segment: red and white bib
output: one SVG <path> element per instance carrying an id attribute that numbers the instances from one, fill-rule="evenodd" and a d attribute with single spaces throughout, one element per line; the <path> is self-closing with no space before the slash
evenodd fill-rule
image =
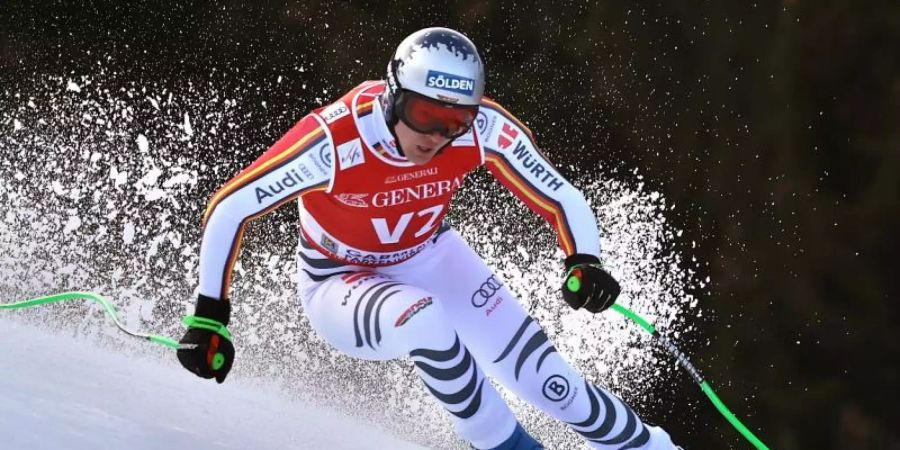
<path id="1" fill-rule="evenodd" d="M 471 132 L 455 141 L 425 165 L 419 166 L 393 156 L 385 150 L 377 138 L 361 131 L 362 120 L 384 120 L 370 116 L 384 88 L 383 82 L 366 82 L 352 90 L 332 105 L 318 109 L 314 113 L 327 130 L 332 146 L 333 175 L 329 189 L 308 194 L 301 199 L 301 227 L 306 239 L 323 253 L 334 259 L 351 264 L 378 266 L 398 263 L 421 251 L 441 224 L 454 193 L 462 185 L 466 174 L 483 163 L 483 152 L 475 134 Z"/>

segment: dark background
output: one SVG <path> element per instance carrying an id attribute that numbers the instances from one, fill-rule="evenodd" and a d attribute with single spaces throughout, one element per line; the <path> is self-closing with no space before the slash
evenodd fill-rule
<path id="1" fill-rule="evenodd" d="M 3 1 L 0 5 L 0 86 L 7 95 L 36 74 L 92 74 L 102 62 L 111 85 L 152 80 L 157 84 L 210 81 L 268 101 L 271 106 L 254 117 L 260 127 L 245 129 L 248 139 L 266 145 L 312 108 L 367 79 L 379 79 L 395 46 L 409 33 L 425 26 L 447 26 L 465 32 L 480 48 L 488 68 L 487 92 L 529 125 L 551 159 L 561 166 L 596 167 L 596 176 L 632 181 L 637 168 L 650 188 L 661 191 L 672 206 L 668 218 L 685 232 L 675 246 L 699 259 L 712 284 L 697 294 L 706 316 L 696 322 L 708 345 L 685 349 L 734 411 L 774 449 L 900 449 L 899 353 L 892 327 L 898 319 L 898 232 L 900 228 L 900 135 L 900 3 L 869 1 L 668 2 L 529 3 L 491 2 L 200 2 L 101 2 Z M 686 378 L 660 395 L 660 407 L 644 412 L 650 422 L 660 422 L 689 449 L 725 448 L 735 434 L 712 407 L 696 408 L 700 416 L 677 418 L 678 405 L 703 396 Z M 222 148 L 203 153 L 211 161 L 249 161 Z"/>

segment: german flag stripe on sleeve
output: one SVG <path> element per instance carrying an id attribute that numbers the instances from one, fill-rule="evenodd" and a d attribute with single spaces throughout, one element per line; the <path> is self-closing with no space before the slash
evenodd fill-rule
<path id="1" fill-rule="evenodd" d="M 291 162 L 312 148 L 323 142 L 327 137 L 322 128 L 317 124 L 314 120 L 315 127 L 304 133 L 295 133 L 299 129 L 311 127 L 303 127 L 304 121 L 292 130 L 250 166 L 223 186 L 212 196 L 203 219 L 204 228 L 209 218 L 218 205 L 231 194 Z M 299 138 L 294 137 L 299 134 Z"/>
<path id="2" fill-rule="evenodd" d="M 220 291 L 220 298 L 224 299 L 229 297 L 231 282 L 234 266 L 238 259 L 246 226 L 252 221 L 269 213 L 275 210 L 284 204 L 300 196 L 310 192 L 327 190 L 328 185 L 327 181 L 302 190 L 285 198 L 263 210 L 251 216 L 246 217 L 241 223 L 237 234 L 230 247 L 227 263 L 223 269 L 222 284 Z"/>
<path id="3" fill-rule="evenodd" d="M 229 251 L 229 256 L 222 275 L 222 286 L 220 290 L 220 299 L 229 299 L 230 289 L 233 269 L 238 257 L 244 234 L 247 221 L 241 223 L 238 231 Z"/>
<path id="4" fill-rule="evenodd" d="M 364 103 L 359 104 L 356 109 L 358 117 L 362 117 L 366 116 L 371 113 L 372 113 L 374 105 L 375 99 Z"/>
<path id="5" fill-rule="evenodd" d="M 498 180 L 524 202 L 531 209 L 546 219 L 557 230 L 559 245 L 567 256 L 575 253 L 575 248 L 573 234 L 567 220 L 562 206 L 555 200 L 545 195 L 530 182 L 509 165 L 503 155 L 495 151 L 486 148 L 485 154 L 488 164 L 488 168 L 497 175 Z"/>

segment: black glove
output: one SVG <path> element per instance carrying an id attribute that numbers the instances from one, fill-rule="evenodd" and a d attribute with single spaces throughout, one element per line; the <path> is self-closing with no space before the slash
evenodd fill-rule
<path id="1" fill-rule="evenodd" d="M 232 366 L 235 352 L 227 326 L 230 319 L 230 302 L 226 300 L 219 300 L 200 295 L 193 316 L 185 316 L 182 321 L 188 328 L 183 338 L 179 341 L 180 347 L 177 351 L 178 360 L 185 368 L 200 377 L 208 379 L 215 378 L 218 383 L 223 383 Z"/>
<path id="2" fill-rule="evenodd" d="M 584 254 L 573 254 L 565 259 L 566 275 L 562 289 L 564 299 L 567 304 L 576 310 L 582 307 L 593 313 L 598 313 L 613 305 L 621 291 L 619 283 L 606 271 L 602 267 L 598 258 L 592 255 Z"/>

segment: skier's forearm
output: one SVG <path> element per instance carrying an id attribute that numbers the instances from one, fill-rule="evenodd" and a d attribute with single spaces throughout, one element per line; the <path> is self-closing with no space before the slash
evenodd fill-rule
<path id="1" fill-rule="evenodd" d="M 577 253 L 599 256 L 600 252 L 600 241 L 597 220 L 589 204 L 582 193 L 566 181 L 565 190 L 561 189 L 561 194 L 555 199 L 560 205 L 574 242 L 574 252 L 567 253 L 567 257 Z"/>
<path id="2" fill-rule="evenodd" d="M 224 209 L 210 216 L 204 229 L 200 252 L 199 275 L 199 294 L 220 300 L 227 299 L 230 286 L 231 274 L 239 252 L 243 230 L 243 221 L 232 217 Z"/>

